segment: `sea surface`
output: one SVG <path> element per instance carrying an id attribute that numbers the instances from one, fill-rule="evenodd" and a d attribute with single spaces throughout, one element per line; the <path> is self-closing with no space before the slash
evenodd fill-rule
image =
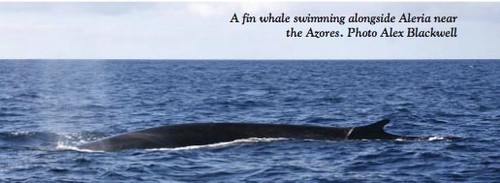
<path id="1" fill-rule="evenodd" d="M 246 182 L 500 182 L 500 60 L 474 60 L 308 61 L 202 61 L 92 60 L 1 60 L 0 68 L 0 182 Z M 393 121 L 384 129 L 391 133 L 408 136 L 432 136 L 425 140 L 345 140 L 333 141 L 282 139 L 245 139 L 228 143 L 171 149 L 135 149 L 116 152 L 96 152 L 80 150 L 74 146 L 113 135 L 163 125 L 199 122 L 245 122 L 334 126 L 340 127 L 366 125 L 381 119 L 389 119 Z"/>

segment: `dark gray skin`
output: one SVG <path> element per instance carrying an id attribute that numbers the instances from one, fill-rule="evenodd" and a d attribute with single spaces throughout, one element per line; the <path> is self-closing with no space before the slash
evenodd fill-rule
<path id="1" fill-rule="evenodd" d="M 128 149 L 175 148 L 196 145 L 204 145 L 250 138 L 283 138 L 300 139 L 323 140 L 369 139 L 382 139 L 386 140 L 403 139 L 414 139 L 417 137 L 404 137 L 388 133 L 384 131 L 384 126 L 390 122 L 386 119 L 364 126 L 343 128 L 303 125 L 269 124 L 247 123 L 196 123 L 171 125 L 153 128 L 123 134 L 114 136 L 78 146 L 78 148 L 83 149 L 99 151 L 116 151 Z"/>

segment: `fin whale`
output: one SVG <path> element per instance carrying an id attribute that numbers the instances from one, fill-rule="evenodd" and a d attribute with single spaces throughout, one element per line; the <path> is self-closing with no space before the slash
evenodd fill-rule
<path id="1" fill-rule="evenodd" d="M 387 140 L 402 139 L 413 139 L 417 137 L 405 137 L 388 133 L 384 131 L 384 126 L 391 122 L 386 119 L 365 126 L 349 127 L 333 127 L 302 125 L 274 124 L 246 123 L 195 123 L 170 125 L 152 128 L 118 135 L 77 146 L 79 149 L 83 149 L 101 151 L 116 151 L 128 149 L 174 148 L 196 145 L 204 145 L 250 138 L 283 138 L 300 139 L 323 140 L 371 139 L 383 139 Z"/>

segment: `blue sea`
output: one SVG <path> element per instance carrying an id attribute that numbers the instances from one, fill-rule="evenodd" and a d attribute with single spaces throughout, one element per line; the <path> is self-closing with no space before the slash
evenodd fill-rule
<path id="1" fill-rule="evenodd" d="M 250 61 L 178 60 L 2 60 L 0 66 L 0 182 L 247 182 L 500 182 L 500 60 L 444 60 L 336 61 Z M 425 140 L 348 140 L 330 141 L 287 139 L 251 139 L 211 145 L 170 149 L 136 149 L 113 152 L 96 152 L 79 150 L 74 146 L 117 134 L 165 125 L 199 122 L 245 122 L 287 124 L 300 124 L 341 127 L 365 125 L 386 118 L 392 121 L 385 129 L 391 133 L 407 136 L 432 136 Z"/>

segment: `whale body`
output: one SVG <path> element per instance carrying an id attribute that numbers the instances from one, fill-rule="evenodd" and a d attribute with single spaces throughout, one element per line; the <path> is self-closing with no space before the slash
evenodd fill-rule
<path id="1" fill-rule="evenodd" d="M 100 151 L 117 151 L 127 149 L 175 148 L 196 145 L 204 145 L 250 138 L 281 138 L 300 139 L 323 140 L 371 139 L 383 139 L 387 140 L 402 139 L 412 139 L 417 137 L 405 137 L 388 133 L 384 131 L 384 126 L 391 121 L 385 119 L 365 126 L 349 127 L 332 127 L 305 125 L 275 124 L 249 123 L 194 123 L 170 125 L 152 128 L 118 135 L 77 146 L 80 149 Z"/>

